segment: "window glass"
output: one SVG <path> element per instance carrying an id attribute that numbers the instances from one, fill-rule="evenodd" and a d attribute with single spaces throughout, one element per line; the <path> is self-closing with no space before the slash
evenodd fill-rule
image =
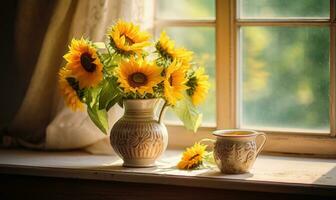
<path id="1" fill-rule="evenodd" d="M 275 129 L 279 128 L 284 129 L 313 129 L 325 131 L 329 131 L 329 27 L 324 27 L 241 27 L 240 38 L 240 53 L 238 53 L 240 64 L 240 123 L 242 127 L 247 128 Z"/>
<path id="2" fill-rule="evenodd" d="M 157 0 L 156 2 L 157 6 L 156 13 L 156 17 L 160 19 L 214 19 L 215 17 L 215 0 Z"/>
<path id="3" fill-rule="evenodd" d="M 272 19 L 301 18 L 329 18 L 330 4 L 330 0 L 239 0 L 239 7 L 240 18 L 245 19 Z"/>

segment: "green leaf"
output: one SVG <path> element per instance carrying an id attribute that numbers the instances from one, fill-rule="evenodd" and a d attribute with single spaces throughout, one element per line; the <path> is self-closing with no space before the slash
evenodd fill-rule
<path id="1" fill-rule="evenodd" d="M 183 123 L 185 127 L 189 130 L 191 130 L 194 132 L 196 132 L 201 123 L 202 119 L 202 113 L 199 112 L 196 107 L 192 104 L 191 99 L 189 96 L 185 95 L 185 96 L 182 100 L 178 101 L 174 107 L 172 107 L 172 108 L 175 113 Z"/>
<path id="2" fill-rule="evenodd" d="M 108 60 L 111 58 L 110 54 L 106 53 L 99 53 L 98 55 L 100 60 L 101 60 L 102 63 L 106 62 L 106 60 Z"/>
<path id="3" fill-rule="evenodd" d="M 110 43 L 110 42 L 106 43 L 105 45 L 107 49 L 110 54 L 115 54 L 116 53 L 114 48 L 113 47 Z"/>
<path id="4" fill-rule="evenodd" d="M 117 102 L 120 107 L 123 108 L 123 98 L 122 97 L 117 101 L 119 102 Z"/>
<path id="5" fill-rule="evenodd" d="M 213 151 L 209 152 L 206 152 L 204 156 L 204 161 L 212 165 L 216 165 L 216 163 L 214 158 Z"/>
<path id="6" fill-rule="evenodd" d="M 121 95 L 119 93 L 117 79 L 114 77 L 110 78 L 108 78 L 103 85 L 102 89 L 100 93 L 99 102 L 99 109 L 104 109 L 108 110 L 115 104 L 116 104 L 119 99 Z"/>
<path id="7" fill-rule="evenodd" d="M 107 112 L 105 109 L 101 110 L 99 110 L 97 104 L 96 104 L 92 107 L 88 106 L 87 109 L 88 114 L 90 118 L 97 127 L 105 134 L 107 134 L 108 127 L 108 123 Z"/>
<path id="8" fill-rule="evenodd" d="M 85 98 L 84 102 L 86 103 L 88 107 L 93 107 L 96 102 L 98 98 L 101 87 L 97 86 L 99 87 L 93 88 L 91 88 L 87 89 L 86 93 L 85 94 Z"/>
<path id="9" fill-rule="evenodd" d="M 106 110 L 109 111 L 109 109 L 115 105 L 117 102 L 119 104 L 120 101 L 122 101 L 122 96 L 116 95 L 118 96 L 114 96 L 116 97 L 114 98 L 110 101 L 106 107 Z"/>
<path id="10" fill-rule="evenodd" d="M 121 57 L 119 55 L 107 53 L 103 53 L 99 54 L 99 57 L 104 66 L 104 73 L 107 75 L 111 77 L 113 74 L 114 69 L 118 66 L 118 62 L 119 64 L 121 60 Z"/>
<path id="11" fill-rule="evenodd" d="M 99 107 L 99 103 L 98 101 L 101 90 L 101 86 L 100 86 L 96 88 L 90 88 L 87 93 L 86 99 L 87 109 L 88 114 L 93 123 L 104 133 L 107 134 L 108 126 L 108 120 L 107 111 L 104 109 L 100 110 Z"/>

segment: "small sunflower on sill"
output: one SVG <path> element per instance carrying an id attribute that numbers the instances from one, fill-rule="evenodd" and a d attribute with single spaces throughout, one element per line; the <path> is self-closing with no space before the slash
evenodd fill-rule
<path id="1" fill-rule="evenodd" d="M 210 164 L 215 164 L 215 162 L 213 158 L 213 152 L 211 151 L 207 151 L 207 145 L 202 144 L 202 140 L 201 142 L 197 142 L 192 146 L 186 149 L 183 153 L 181 159 L 177 164 L 177 168 L 183 170 L 188 170 L 199 169 L 203 167 L 205 167 L 205 163 Z"/>
<path id="2" fill-rule="evenodd" d="M 165 107 L 170 107 L 181 120 L 184 124 L 186 128 L 195 132 L 200 125 L 202 118 L 202 113 L 198 111 L 198 107 L 206 98 L 209 87 L 208 78 L 204 69 L 196 65 L 192 60 L 193 52 L 181 47 L 176 47 L 174 41 L 164 32 L 161 33 L 160 38 L 156 41 L 150 41 L 151 35 L 143 30 L 139 26 L 132 23 L 120 20 L 108 29 L 105 42 L 93 42 L 87 38 L 73 39 L 69 46 L 69 51 L 63 56 L 67 63 L 59 70 L 59 88 L 64 97 L 66 105 L 70 107 L 73 111 L 80 111 L 86 109 L 90 118 L 102 132 L 107 133 L 108 127 L 107 113 L 111 107 L 117 104 L 122 106 L 124 100 L 133 99 L 149 99 L 160 98 L 165 101 Z M 146 48 L 152 45 L 156 50 L 153 52 Z M 204 146 L 200 145 L 194 148 L 202 150 Z"/>
<path id="3" fill-rule="evenodd" d="M 192 147 L 187 148 L 186 150 L 183 154 L 181 159 L 177 166 L 180 169 L 194 169 L 200 167 L 203 163 L 203 161 L 207 152 L 206 150 L 207 146 L 199 143 L 195 143 Z"/>

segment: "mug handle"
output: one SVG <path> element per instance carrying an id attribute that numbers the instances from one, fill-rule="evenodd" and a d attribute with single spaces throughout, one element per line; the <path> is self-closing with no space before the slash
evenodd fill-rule
<path id="1" fill-rule="evenodd" d="M 263 148 L 265 144 L 267 139 L 266 134 L 262 132 L 258 132 L 257 138 L 258 137 L 260 136 L 263 137 L 263 140 L 259 147 L 258 146 L 257 152 L 257 156 L 258 156 L 260 152 Z"/>

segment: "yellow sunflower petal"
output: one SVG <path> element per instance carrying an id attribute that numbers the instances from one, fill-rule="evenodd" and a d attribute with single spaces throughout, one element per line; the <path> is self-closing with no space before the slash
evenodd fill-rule
<path id="1" fill-rule="evenodd" d="M 185 85 L 187 81 L 185 68 L 181 65 L 181 63 L 175 61 L 170 64 L 166 70 L 165 74 L 164 87 L 164 96 L 168 103 L 172 105 L 175 105 L 177 101 L 183 98 L 183 93 L 188 87 Z"/>
<path id="2" fill-rule="evenodd" d="M 59 72 L 59 87 L 60 91 L 64 97 L 66 105 L 74 111 L 80 110 L 83 111 L 84 107 L 77 94 L 76 90 L 74 90 L 67 80 L 67 78 L 71 77 L 71 73 L 68 69 L 64 68 L 61 68 Z"/>
<path id="3" fill-rule="evenodd" d="M 203 102 L 206 98 L 210 85 L 208 81 L 209 77 L 205 73 L 205 69 L 203 68 L 198 68 L 195 73 L 196 81 L 196 86 L 191 96 L 192 102 L 194 105 L 198 105 Z"/>
<path id="4" fill-rule="evenodd" d="M 187 148 L 185 152 L 184 151 L 181 159 L 177 165 L 178 168 L 181 169 L 193 169 L 198 167 L 202 164 L 206 153 L 207 153 L 206 148 L 208 146 L 199 143 L 195 143 L 192 147 Z"/>
<path id="5" fill-rule="evenodd" d="M 129 60 L 121 62 L 116 70 L 117 72 L 118 81 L 123 89 L 126 93 L 130 92 L 134 93 L 138 93 L 142 95 L 147 94 L 145 93 L 153 94 L 153 87 L 159 84 L 163 79 L 161 75 L 162 69 L 158 67 L 155 63 L 148 63 L 141 59 L 136 59 L 132 56 Z"/>
<path id="6" fill-rule="evenodd" d="M 69 47 L 69 51 L 64 57 L 67 62 L 67 67 L 71 73 L 79 82 L 81 88 L 87 87 L 91 87 L 95 86 L 100 83 L 103 77 L 103 71 L 102 73 L 103 65 L 97 56 L 97 51 L 88 41 L 83 38 L 79 39 L 80 40 L 73 39 Z"/>
<path id="7" fill-rule="evenodd" d="M 173 40 L 171 40 L 167 35 L 165 31 L 161 32 L 160 37 L 157 43 L 156 48 L 158 52 L 159 52 L 161 56 L 172 61 L 175 60 L 179 60 L 177 61 L 182 62 L 183 65 L 189 67 L 190 65 L 190 61 L 192 60 L 193 52 L 186 50 L 188 49 L 182 48 L 175 48 L 175 44 Z"/>
<path id="8" fill-rule="evenodd" d="M 110 28 L 110 30 L 107 35 L 110 39 L 111 44 L 114 49 L 115 49 L 117 53 L 125 55 L 140 54 L 142 53 L 144 47 L 151 45 L 148 41 L 150 37 L 149 33 L 141 31 L 140 30 L 139 26 L 137 26 L 132 23 L 125 22 L 121 20 L 119 20 L 115 25 Z"/>

